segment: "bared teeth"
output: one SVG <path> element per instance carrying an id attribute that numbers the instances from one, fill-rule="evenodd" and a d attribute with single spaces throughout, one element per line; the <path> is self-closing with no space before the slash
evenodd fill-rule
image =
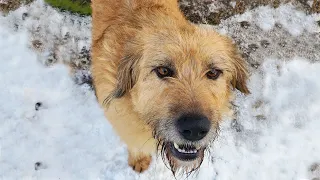
<path id="1" fill-rule="evenodd" d="M 183 153 L 189 154 L 193 154 L 197 153 L 197 152 L 200 148 L 201 147 L 197 148 L 190 148 L 190 145 L 187 149 L 187 146 L 179 145 L 181 146 L 177 145 L 179 144 L 173 143 L 174 147 L 178 152 Z"/>
<path id="2" fill-rule="evenodd" d="M 177 149 L 179 149 L 179 145 L 175 143 L 174 142 L 174 147 Z"/>

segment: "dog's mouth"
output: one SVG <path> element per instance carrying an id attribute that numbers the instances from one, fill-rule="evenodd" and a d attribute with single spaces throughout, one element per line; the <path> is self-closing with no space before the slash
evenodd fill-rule
<path id="1" fill-rule="evenodd" d="M 200 157 L 202 157 L 205 149 L 204 147 L 187 144 L 179 144 L 171 142 L 168 143 L 166 143 L 167 148 L 166 148 L 168 152 L 167 152 L 169 156 L 171 155 L 178 159 L 178 160 L 185 161 L 191 161 L 195 160 Z"/>

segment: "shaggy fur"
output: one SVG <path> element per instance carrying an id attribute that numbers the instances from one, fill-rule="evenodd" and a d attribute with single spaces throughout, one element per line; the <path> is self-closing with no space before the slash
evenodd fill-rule
<path id="1" fill-rule="evenodd" d="M 103 106 L 105 115 L 123 141 L 126 143 L 129 153 L 128 163 L 135 171 L 142 172 L 148 168 L 151 160 L 151 155 L 155 152 L 159 152 L 170 167 L 173 172 L 181 169 L 185 172 L 192 171 L 200 166 L 204 155 L 204 151 L 210 142 L 216 137 L 220 122 L 223 116 L 231 115 L 230 104 L 233 87 L 244 93 L 249 93 L 246 84 L 247 74 L 244 63 L 232 41 L 212 30 L 201 28 L 187 21 L 180 11 L 176 0 L 92 0 L 93 20 L 92 41 L 92 69 L 94 84 L 98 101 Z M 177 118 L 186 113 L 201 113 L 210 119 L 212 127 L 206 137 L 196 142 L 190 142 L 182 138 L 177 131 L 174 125 Z M 193 161 L 181 161 L 174 157 L 168 149 L 168 142 L 173 142 L 181 144 L 190 144 L 201 147 L 200 157 Z M 164 79 L 160 79 L 153 70 L 158 67 L 167 67 L 173 70 L 174 75 Z M 222 74 L 217 80 L 208 79 L 206 73 L 213 68 L 221 70 Z"/>

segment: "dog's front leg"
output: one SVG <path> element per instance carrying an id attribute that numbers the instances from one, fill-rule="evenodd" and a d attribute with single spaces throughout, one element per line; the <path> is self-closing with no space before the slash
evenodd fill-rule
<path id="1" fill-rule="evenodd" d="M 129 99 L 125 97 L 117 99 L 111 102 L 107 109 L 105 107 L 105 114 L 107 117 L 113 128 L 122 141 L 125 143 L 128 150 L 128 163 L 135 171 L 140 172 L 147 170 L 150 164 L 151 160 L 151 155 L 155 153 L 157 149 L 156 144 L 157 144 L 156 140 L 152 137 L 152 130 L 138 115 L 134 110 Z M 106 87 L 104 86 L 100 86 L 96 88 Z M 104 99 L 100 97 L 101 101 Z"/>
<path id="2" fill-rule="evenodd" d="M 128 149 L 129 156 L 128 157 L 128 163 L 133 169 L 135 171 L 140 173 L 148 169 L 152 159 L 152 156 L 150 155 L 145 154 L 141 152 L 138 152 Z"/>

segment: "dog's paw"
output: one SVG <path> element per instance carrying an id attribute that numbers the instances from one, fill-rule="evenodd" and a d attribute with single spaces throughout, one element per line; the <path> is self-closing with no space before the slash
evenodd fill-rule
<path id="1" fill-rule="evenodd" d="M 129 157 L 128 162 L 131 167 L 132 167 L 134 171 L 141 173 L 149 168 L 152 158 L 150 155 L 145 155 L 141 154 L 137 155 L 133 155 L 133 154 L 129 152 Z"/>

